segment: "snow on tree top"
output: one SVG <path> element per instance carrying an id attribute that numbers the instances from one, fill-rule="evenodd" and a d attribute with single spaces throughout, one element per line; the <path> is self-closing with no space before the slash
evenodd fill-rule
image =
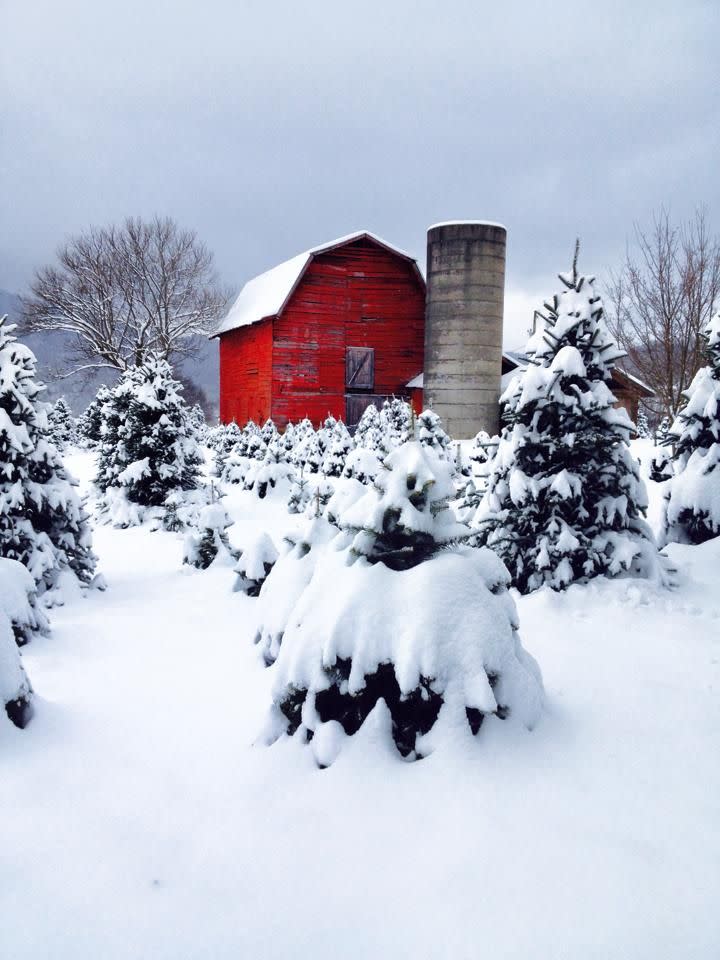
<path id="1" fill-rule="evenodd" d="M 416 264 L 415 258 L 369 231 L 358 231 L 311 248 L 259 275 L 246 283 L 225 318 L 212 336 L 214 337 L 240 327 L 251 325 L 281 312 L 314 256 L 323 253 L 350 242 L 364 238 L 372 240 L 386 249 L 407 259 Z"/>

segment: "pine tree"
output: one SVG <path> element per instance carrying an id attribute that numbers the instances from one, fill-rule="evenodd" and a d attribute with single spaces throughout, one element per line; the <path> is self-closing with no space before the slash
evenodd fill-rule
<path id="1" fill-rule="evenodd" d="M 639 411 L 635 430 L 637 437 L 642 439 L 646 439 L 652 436 L 647 416 L 643 411 Z"/>
<path id="2" fill-rule="evenodd" d="M 663 449 L 656 449 L 650 463 L 649 474 L 650 479 L 657 483 L 661 483 L 669 480 L 673 476 L 672 459 L 669 453 Z"/>
<path id="3" fill-rule="evenodd" d="M 351 436 L 343 421 L 339 419 L 331 429 L 327 438 L 327 442 L 321 468 L 324 476 L 337 477 L 342 476 L 348 455 L 353 445 Z"/>
<path id="4" fill-rule="evenodd" d="M 162 506 L 170 493 L 176 490 L 194 491 L 200 484 L 199 469 L 202 457 L 190 423 L 188 409 L 181 396 L 182 385 L 172 377 L 171 369 L 166 360 L 150 358 L 144 364 L 126 371 L 103 409 L 104 418 L 95 484 L 105 496 L 103 506 L 113 514 L 113 522 L 123 525 L 141 520 L 141 511 L 124 511 L 124 505 L 133 504 L 141 508 Z"/>
<path id="5" fill-rule="evenodd" d="M 71 411 L 64 397 L 60 397 L 48 411 L 48 438 L 61 451 L 71 444 L 75 443 L 77 438 L 75 421 Z"/>
<path id="6" fill-rule="evenodd" d="M 293 451 L 293 462 L 307 474 L 319 472 L 322 462 L 323 456 L 318 435 L 310 425 L 309 431 L 305 428 L 301 431 L 296 431 L 296 435 L 300 433 Z"/>
<path id="7" fill-rule="evenodd" d="M 698 371 L 685 395 L 687 402 L 679 413 L 668 434 L 668 442 L 672 442 L 675 472 L 666 495 L 664 526 L 664 540 L 698 544 L 720 535 L 720 311 L 707 324 L 703 334 L 705 340 L 709 364 Z"/>
<path id="8" fill-rule="evenodd" d="M 38 596 L 37 587 L 33 578 L 26 567 L 16 560 L 0 557 L 0 611 L 4 611 L 10 622 L 15 641 L 18 647 L 23 647 L 36 636 L 44 635 L 50 633 L 50 626 Z"/>
<path id="9" fill-rule="evenodd" d="M 440 417 L 433 410 L 427 409 L 417 417 L 415 432 L 416 437 L 421 444 L 431 447 L 442 459 L 454 462 L 451 439 L 443 429 Z"/>
<path id="10" fill-rule="evenodd" d="M 295 427 L 292 422 L 288 422 L 282 434 L 281 440 L 287 461 L 292 463 L 292 451 L 294 447 L 295 439 Z"/>
<path id="11" fill-rule="evenodd" d="M 671 423 L 669 417 L 665 416 L 661 421 L 656 431 L 655 438 L 657 447 L 667 445 L 670 441 L 669 434 Z"/>
<path id="12" fill-rule="evenodd" d="M 101 436 L 101 428 L 103 419 L 102 412 L 103 405 L 110 399 L 111 394 L 109 388 L 103 384 L 99 388 L 96 395 L 80 418 L 78 424 L 78 433 L 81 440 L 92 446 L 100 442 Z"/>
<path id="13" fill-rule="evenodd" d="M 251 429 L 249 424 L 244 433 L 243 439 L 238 446 L 238 451 L 250 460 L 263 461 L 267 451 L 267 445 L 259 431 L 257 432 Z M 251 421 L 252 427 L 256 426 Z"/>
<path id="14" fill-rule="evenodd" d="M 237 554 L 230 545 L 227 530 L 233 523 L 221 503 L 214 503 L 203 508 L 200 512 L 195 529 L 186 535 L 184 545 L 183 563 L 202 570 L 206 569 L 216 561 L 228 563 L 237 558 Z"/>
<path id="15" fill-rule="evenodd" d="M 18 648 L 28 642 L 34 635 L 48 632 L 48 624 L 44 614 L 37 608 L 35 582 L 25 567 L 16 561 L 0 557 L 0 712 L 4 711 L 9 720 L 18 727 L 24 728 L 31 718 L 33 709 L 32 704 L 33 691 L 24 669 Z"/>
<path id="16" fill-rule="evenodd" d="M 214 439 L 214 448 L 215 452 L 214 461 L 214 472 L 215 476 L 221 477 L 229 454 L 244 442 L 244 434 L 234 420 L 227 424 L 223 425 Z"/>
<path id="17" fill-rule="evenodd" d="M 652 534 L 644 519 L 647 503 L 646 491 L 628 445 L 633 425 L 623 409 L 615 409 L 609 382 L 615 362 L 622 354 L 607 329 L 601 298 L 593 289 L 594 278 L 577 273 L 577 247 L 571 274 L 559 276 L 565 289 L 546 304 L 544 323 L 528 344 L 529 367 L 510 384 L 502 399 L 506 406 L 506 421 L 477 519 L 480 543 L 491 547 L 507 565 L 516 587 L 525 594 L 545 584 L 560 590 L 575 581 L 602 575 L 630 574 L 647 576 L 659 573 L 658 555 Z"/>
<path id="18" fill-rule="evenodd" d="M 366 485 L 372 484 L 380 471 L 382 466 L 381 462 L 374 450 L 359 446 L 348 452 L 343 473 L 343 477 L 355 479 Z"/>
<path id="19" fill-rule="evenodd" d="M 204 443 L 207 439 L 208 427 L 204 411 L 200 404 L 196 403 L 189 409 L 188 414 L 189 422 L 198 442 Z"/>
<path id="20" fill-rule="evenodd" d="M 234 569 L 238 576 L 234 587 L 235 591 L 242 592 L 251 597 L 257 597 L 263 584 L 273 568 L 278 558 L 278 551 L 273 542 L 267 533 L 261 532 L 242 550 L 238 561 Z"/>
<path id="21" fill-rule="evenodd" d="M 277 428 L 274 422 L 271 418 L 268 418 L 261 429 L 260 434 L 266 446 L 269 446 L 271 442 L 277 439 L 279 435 Z"/>
<path id="22" fill-rule="evenodd" d="M 412 427 L 412 409 L 404 399 L 394 397 L 385 401 L 380 412 L 380 420 L 382 437 L 381 441 L 383 452 L 388 453 L 396 447 L 407 441 L 410 436 Z"/>
<path id="23" fill-rule="evenodd" d="M 357 425 L 354 436 L 355 448 L 362 448 L 381 455 L 383 448 L 383 426 L 379 412 L 375 404 L 370 404 L 365 409 Z"/>
<path id="24" fill-rule="evenodd" d="M 268 744 L 284 734 L 297 735 L 301 743 L 310 743 L 319 767 L 331 765 L 345 740 L 368 722 L 393 742 L 402 756 L 413 761 L 433 751 L 444 734 L 455 740 L 460 723 L 476 735 L 487 717 L 504 720 L 511 716 L 531 728 L 539 716 L 543 698 L 541 677 L 535 661 L 523 650 L 516 632 L 516 614 L 507 590 L 508 574 L 492 552 L 461 545 L 471 531 L 454 519 L 446 503 L 453 492 L 451 465 L 430 448 L 412 440 L 390 453 L 375 486 L 349 501 L 336 520 L 340 531 L 334 534 L 327 518 L 314 519 L 313 535 L 301 538 L 306 548 L 280 559 L 260 591 L 260 642 L 269 661 L 276 660 L 273 705 L 265 735 Z"/>
<path id="25" fill-rule="evenodd" d="M 353 534 L 352 554 L 365 556 L 371 563 L 382 562 L 393 570 L 405 570 L 429 559 L 440 549 L 469 535 L 468 528 L 455 521 L 447 503 L 454 497 L 451 466 L 447 461 L 440 461 L 439 455 L 414 440 L 401 445 L 387 456 L 368 496 L 348 510 L 340 521 L 340 528 Z"/>
<path id="26" fill-rule="evenodd" d="M 296 604 L 311 577 L 315 565 L 327 544 L 337 536 L 337 528 L 329 523 L 324 516 L 315 516 L 313 511 L 311 516 L 306 516 L 299 528 L 287 533 L 282 541 L 280 555 L 259 593 L 258 629 L 254 639 L 266 667 L 272 665 L 278 656 L 286 629 L 295 609 Z"/>
<path id="27" fill-rule="evenodd" d="M 321 456 L 321 463 L 328 450 L 336 429 L 338 421 L 329 413 L 325 420 L 318 430 L 317 435 L 318 443 Z"/>
<path id="28" fill-rule="evenodd" d="M 293 469 L 287 461 L 284 448 L 280 436 L 276 435 L 275 439 L 271 439 L 265 450 L 263 459 L 260 463 L 256 463 L 250 473 L 246 474 L 245 481 L 246 487 L 254 492 L 257 497 L 261 499 L 265 498 L 269 490 L 273 489 L 283 481 L 290 480 L 294 474 Z"/>
<path id="29" fill-rule="evenodd" d="M 305 474 L 304 465 L 296 472 L 292 481 L 287 506 L 288 512 L 292 514 L 298 514 L 304 511 L 310 498 L 309 487 L 309 482 Z"/>
<path id="30" fill-rule="evenodd" d="M 67 473 L 57 449 L 49 440 L 46 407 L 38 398 L 42 388 L 35 380 L 36 363 L 34 355 L 11 334 L 15 327 L 1 318 L 0 327 L 0 556 L 20 561 L 29 569 L 41 593 L 55 587 L 62 572 L 71 571 L 83 585 L 92 581 L 96 562 L 91 545 L 91 532 L 83 505 L 75 490 L 75 482 Z"/>

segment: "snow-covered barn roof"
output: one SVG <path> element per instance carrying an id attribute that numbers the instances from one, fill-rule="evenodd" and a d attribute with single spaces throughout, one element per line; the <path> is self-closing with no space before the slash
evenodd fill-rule
<path id="1" fill-rule="evenodd" d="M 415 258 L 369 231 L 359 231 L 311 248 L 259 275 L 246 283 L 221 324 L 211 336 L 215 337 L 237 328 L 250 325 L 281 313 L 314 257 L 354 241 L 367 239 L 410 262 L 414 267 L 421 282 L 423 278 Z"/>

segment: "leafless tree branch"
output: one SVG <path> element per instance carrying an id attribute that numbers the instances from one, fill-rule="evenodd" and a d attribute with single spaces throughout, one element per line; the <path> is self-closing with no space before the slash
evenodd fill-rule
<path id="1" fill-rule="evenodd" d="M 635 225 L 636 252 L 627 251 L 621 269 L 611 276 L 606 299 L 609 320 L 614 334 L 638 374 L 656 393 L 655 403 L 648 404 L 655 415 L 674 417 L 683 402 L 682 394 L 703 362 L 703 342 L 700 334 L 720 299 L 720 243 L 709 232 L 705 210 L 698 210 L 691 221 L 678 227 L 671 222 L 668 211 L 663 207 L 655 217 L 652 230 L 647 232 Z"/>
<path id="2" fill-rule="evenodd" d="M 92 228 L 67 242 L 58 252 L 58 264 L 38 270 L 31 288 L 31 296 L 24 301 L 24 318 L 27 330 L 74 334 L 73 368 L 70 373 L 106 367 L 121 370 L 141 362 L 151 351 L 171 361 L 188 354 L 194 334 L 208 334 L 217 322 L 227 302 L 227 294 L 219 288 L 212 254 L 193 231 L 181 230 L 173 219 L 156 217 L 149 221 L 129 217 L 120 227 Z"/>

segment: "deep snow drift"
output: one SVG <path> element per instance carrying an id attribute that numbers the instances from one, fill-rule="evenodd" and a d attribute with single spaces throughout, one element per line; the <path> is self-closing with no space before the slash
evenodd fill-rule
<path id="1" fill-rule="evenodd" d="M 53 632 L 22 649 L 35 692 L 35 716 L 25 731 L 0 723 L 0 953 L 15 960 L 90 960 L 266 958 L 559 958 L 711 958 L 720 952 L 720 749 L 720 540 L 668 549 L 680 584 L 670 592 L 645 581 L 596 579 L 592 584 L 516 598 L 523 644 L 542 666 L 547 705 L 533 732 L 490 716 L 476 739 L 460 726 L 443 748 L 418 763 L 406 763 L 372 725 L 348 741 L 332 767 L 318 771 L 312 753 L 291 740 L 254 746 L 271 699 L 272 676 L 253 643 L 258 600 L 232 590 L 238 575 L 227 562 L 199 571 L 183 565 L 181 534 L 97 527 L 94 543 L 109 590 L 72 599 L 52 611 Z M 238 549 L 267 530 L 276 542 L 297 519 L 286 513 L 287 490 L 264 498 L 232 488 L 223 503 L 235 522 L 227 534 Z M 93 471 L 88 454 L 69 457 L 68 469 L 86 479 Z M 650 482 L 652 522 L 658 521 L 661 488 Z M 638 444 L 645 477 L 652 448 Z"/>

